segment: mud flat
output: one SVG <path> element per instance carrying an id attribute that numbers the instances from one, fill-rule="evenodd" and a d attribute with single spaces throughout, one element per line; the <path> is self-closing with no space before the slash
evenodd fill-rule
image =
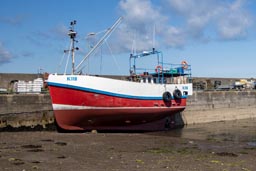
<path id="1" fill-rule="evenodd" d="M 75 170 L 79 171 L 90 170 L 118 171 L 137 170 L 143 171 L 156 170 L 161 171 L 176 170 L 185 171 L 189 170 L 214 171 L 251 171 L 256 170 L 255 160 L 256 156 L 256 120 L 244 120 L 237 122 L 219 122 L 208 124 L 201 124 L 165 132 L 137 133 L 68 133 L 62 134 L 52 131 L 14 132 L 0 132 L 0 170 L 18 170 L 22 171 L 41 170 L 51 170 L 66 171 Z"/>

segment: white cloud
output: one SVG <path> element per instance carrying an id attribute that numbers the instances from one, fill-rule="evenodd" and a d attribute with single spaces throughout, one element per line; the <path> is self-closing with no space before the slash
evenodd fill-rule
<path id="1" fill-rule="evenodd" d="M 49 31 L 51 32 L 51 31 L 54 33 L 50 33 L 56 36 L 53 38 L 61 39 L 62 40 L 66 38 L 67 36 L 67 34 L 69 30 L 66 26 L 59 24 L 61 25 L 58 25 Z"/>
<path id="2" fill-rule="evenodd" d="M 228 8 L 223 9 L 222 15 L 217 22 L 217 27 L 220 38 L 227 40 L 238 39 L 245 38 L 247 35 L 247 30 L 250 26 L 252 23 L 252 18 L 251 18 L 249 13 L 243 7 L 245 3 L 243 2 L 246 2 L 242 0 L 238 0 L 228 6 L 226 7 Z"/>
<path id="3" fill-rule="evenodd" d="M 1 16 L 0 18 L 0 22 L 11 25 L 15 26 L 19 26 L 25 21 L 26 17 L 25 15 L 19 14 L 21 15 L 11 16 Z"/>
<path id="4" fill-rule="evenodd" d="M 248 29 L 252 23 L 252 19 L 249 12 L 246 10 L 247 0 L 234 0 L 229 1 L 213 0 L 165 0 L 153 4 L 153 1 L 147 0 L 120 0 L 119 7 L 120 13 L 125 17 L 122 28 L 121 27 L 122 32 L 118 33 L 119 40 L 122 41 L 125 49 L 129 49 L 134 39 L 136 41 L 136 46 L 138 50 L 152 48 L 152 37 L 154 25 L 156 25 L 156 45 L 172 47 L 180 47 L 185 46 L 189 41 L 200 42 L 219 40 L 237 40 L 246 38 Z"/>
<path id="5" fill-rule="evenodd" d="M 145 50 L 153 47 L 153 32 L 155 24 L 156 26 L 156 31 L 160 31 L 162 32 L 165 28 L 165 24 L 167 21 L 168 17 L 164 15 L 161 14 L 160 8 L 155 6 L 148 0 L 124 0 L 120 1 L 119 6 L 121 12 L 124 17 L 125 18 L 122 26 L 118 34 L 119 39 L 120 39 L 126 43 L 125 45 L 125 49 L 131 49 L 133 43 L 135 42 L 137 50 L 139 51 L 141 50 Z"/>
<path id="6" fill-rule="evenodd" d="M 190 33 L 196 37 L 205 36 L 204 34 L 208 28 L 212 30 L 212 31 L 216 33 L 218 39 L 232 40 L 237 39 L 244 38 L 246 35 L 246 30 L 250 25 L 252 21 L 250 14 L 245 10 L 246 2 L 245 0 L 221 1 L 209 0 L 200 1 L 196 0 L 187 0 L 183 1 L 177 0 L 166 0 L 170 6 L 170 8 L 177 12 L 175 15 L 179 15 L 183 16 L 184 26 L 190 29 Z"/>
<path id="7" fill-rule="evenodd" d="M 144 28 L 145 26 L 146 25 L 151 24 L 157 21 L 160 22 L 166 20 L 166 16 L 164 16 L 161 14 L 159 9 L 154 6 L 153 5 L 150 1 L 146 0 L 122 0 L 119 5 L 121 10 L 123 11 L 126 20 L 130 25 L 131 23 L 130 27 L 132 27 L 135 29 L 137 29 L 141 27 Z"/>
<path id="8" fill-rule="evenodd" d="M 11 62 L 11 61 L 13 57 L 13 55 L 4 47 L 3 43 L 0 42 L 0 65 Z"/>

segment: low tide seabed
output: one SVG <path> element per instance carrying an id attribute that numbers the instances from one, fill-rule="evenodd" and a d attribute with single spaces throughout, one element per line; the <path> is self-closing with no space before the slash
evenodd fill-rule
<path id="1" fill-rule="evenodd" d="M 189 170 L 228 171 L 251 171 L 256 170 L 256 119 L 249 119 L 245 120 L 240 120 L 224 122 L 218 122 L 207 124 L 202 124 L 187 126 L 181 129 L 162 132 L 134 133 L 58 133 L 54 131 L 42 131 L 0 132 L 0 171 L 13 170 L 18 171 L 41 170 L 48 170 L 69 171 L 74 170 L 78 171 L 87 170 L 92 171 L 105 170 L 109 171 L 130 170 L 155 171 L 176 170 L 185 171 Z"/>

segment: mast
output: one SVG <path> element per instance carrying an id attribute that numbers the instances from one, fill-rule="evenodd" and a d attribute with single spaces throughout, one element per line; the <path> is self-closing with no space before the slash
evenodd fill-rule
<path id="1" fill-rule="evenodd" d="M 112 27 L 108 29 L 108 30 L 104 35 L 96 44 L 85 56 L 82 60 L 74 69 L 74 71 L 78 69 L 79 69 L 79 68 L 83 63 L 97 48 L 103 44 L 104 40 L 106 40 L 115 29 L 120 23 L 121 22 L 123 18 L 121 16 L 113 25 Z"/>
<path id="2" fill-rule="evenodd" d="M 79 41 L 75 40 L 77 34 L 78 33 L 74 31 L 74 25 L 76 25 L 76 20 L 75 20 L 71 22 L 70 23 L 70 29 L 68 35 L 70 36 L 71 42 L 71 49 L 68 50 L 72 52 L 72 76 L 75 72 L 75 50 L 79 50 L 79 48 L 77 47 L 75 47 L 75 43 Z"/>

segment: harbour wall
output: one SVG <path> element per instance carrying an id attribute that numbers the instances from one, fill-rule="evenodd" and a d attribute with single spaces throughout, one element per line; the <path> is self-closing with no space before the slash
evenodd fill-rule
<path id="1" fill-rule="evenodd" d="M 233 120 L 253 118 L 256 118 L 256 93 L 255 89 L 250 91 L 210 91 L 194 92 L 193 96 L 188 97 L 187 106 L 185 110 L 179 116 L 175 117 L 175 124 L 180 125 L 187 124 L 185 125 L 220 121 Z M 25 127 L 31 127 L 40 126 L 44 128 L 54 123 L 54 119 L 51 102 L 50 96 L 47 94 L 9 94 L 5 95 L 0 95 L 0 128 L 10 127 L 14 128 Z"/>
<path id="2" fill-rule="evenodd" d="M 53 123 L 54 123 L 54 118 L 53 113 L 50 96 L 47 94 L 8 94 L 6 95 L 0 95 L 0 128 L 6 128 L 10 127 L 13 128 L 28 127 L 33 128 L 37 126 L 44 128 L 45 128 Z"/>
<path id="3" fill-rule="evenodd" d="M 252 118 L 256 118 L 256 90 L 251 90 L 249 91 L 195 91 L 192 96 L 189 97 L 187 101 L 187 106 L 184 112 L 182 112 L 182 118 L 184 123 L 188 125 L 190 124 L 194 124 L 211 122 L 220 121 L 235 120 Z"/>

